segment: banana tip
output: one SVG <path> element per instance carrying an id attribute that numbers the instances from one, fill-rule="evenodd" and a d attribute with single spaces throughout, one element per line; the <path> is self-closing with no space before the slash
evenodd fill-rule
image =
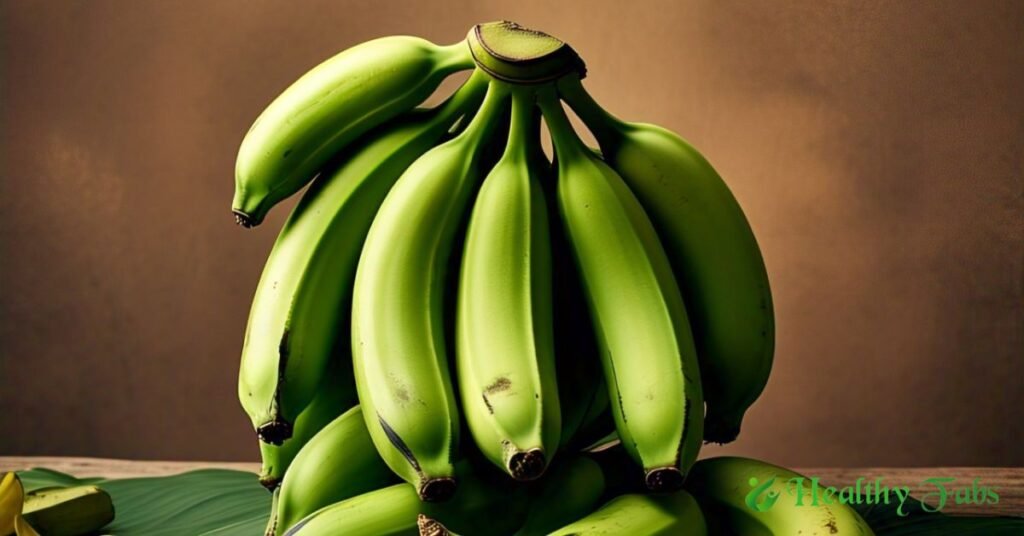
<path id="1" fill-rule="evenodd" d="M 665 492 L 677 490 L 682 487 L 684 480 L 683 474 L 675 467 L 664 467 L 650 470 L 646 473 L 645 480 L 645 484 L 649 490 L 657 492 Z"/>
<path id="2" fill-rule="evenodd" d="M 281 482 L 281 478 L 278 476 L 268 475 L 264 474 L 259 476 L 259 482 L 263 487 L 272 492 L 279 486 Z"/>
<path id="3" fill-rule="evenodd" d="M 232 211 L 234 215 L 236 224 L 237 224 L 245 228 L 251 228 L 259 225 L 260 221 L 256 218 L 237 209 L 233 209 Z"/>
<path id="4" fill-rule="evenodd" d="M 258 438 L 263 442 L 279 446 L 286 440 L 292 437 L 292 425 L 285 421 L 276 418 L 259 426 L 256 431 Z"/>
<path id="5" fill-rule="evenodd" d="M 425 481 L 420 487 L 418 493 L 421 500 L 425 502 L 444 502 L 450 500 L 454 495 L 457 487 L 455 479 L 447 477 L 435 478 Z"/>
<path id="6" fill-rule="evenodd" d="M 452 534 L 444 525 L 437 521 L 422 514 L 419 514 L 417 520 L 417 525 L 420 536 L 449 536 Z"/>
<path id="7" fill-rule="evenodd" d="M 508 464 L 508 469 L 511 476 L 518 481 L 528 481 L 537 479 L 543 474 L 546 468 L 546 458 L 542 450 L 538 449 L 532 449 L 525 452 L 517 452 L 510 457 Z"/>
<path id="8" fill-rule="evenodd" d="M 721 420 L 712 418 L 708 418 L 705 423 L 704 432 L 704 438 L 705 442 L 710 443 L 724 444 L 732 442 L 738 437 L 740 430 L 739 424 L 734 424 Z"/>

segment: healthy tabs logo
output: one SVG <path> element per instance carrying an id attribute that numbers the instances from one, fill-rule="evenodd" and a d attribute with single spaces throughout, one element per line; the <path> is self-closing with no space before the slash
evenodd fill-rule
<path id="1" fill-rule="evenodd" d="M 776 479 L 775 475 L 763 483 L 759 485 L 759 480 L 755 477 L 751 477 L 748 482 L 753 489 L 746 496 L 745 501 L 748 507 L 759 512 L 764 512 L 770 510 L 778 500 L 780 493 L 777 491 L 769 489 L 774 485 Z"/>
<path id="2" fill-rule="evenodd" d="M 883 476 L 871 480 L 860 476 L 853 485 L 838 487 L 822 485 L 820 477 L 810 478 L 799 476 L 785 480 L 785 493 L 794 499 L 793 505 L 797 507 L 809 506 L 814 507 L 833 504 L 854 505 L 896 504 L 896 514 L 901 517 L 909 515 L 912 501 L 908 504 L 912 491 L 910 486 L 885 485 Z M 996 489 L 984 485 L 976 477 L 969 486 L 955 486 L 956 478 L 927 478 L 916 489 L 916 496 L 921 498 L 919 510 L 928 513 L 940 512 L 949 504 L 998 504 L 999 496 Z M 748 507 L 757 512 L 766 512 L 776 504 L 782 493 L 772 488 L 778 479 L 776 474 L 762 483 L 754 476 L 747 481 L 752 489 L 746 495 L 745 502 Z"/>

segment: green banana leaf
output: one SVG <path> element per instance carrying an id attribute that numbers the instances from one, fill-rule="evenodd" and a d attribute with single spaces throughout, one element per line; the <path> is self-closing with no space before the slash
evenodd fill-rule
<path id="1" fill-rule="evenodd" d="M 115 506 L 116 518 L 102 533 L 120 536 L 148 535 L 203 536 L 260 536 L 267 522 L 272 496 L 260 486 L 254 474 L 240 471 L 213 469 L 194 471 L 172 476 L 109 480 L 101 478 L 79 478 L 46 469 L 33 469 L 19 473 L 27 492 L 50 487 L 62 487 L 85 484 L 96 484 L 111 494 Z M 924 512 L 919 503 L 912 499 L 908 501 L 910 515 L 898 516 L 895 504 L 854 506 L 879 536 L 1019 536 L 1024 534 L 1024 518 L 1008 517 L 960 517 Z"/>
<path id="2" fill-rule="evenodd" d="M 27 492 L 50 487 L 62 487 L 85 484 L 95 484 L 111 494 L 115 510 L 115 519 L 101 533 L 118 536 L 149 535 L 188 536 L 201 535 L 234 536 L 262 536 L 269 514 L 272 496 L 259 484 L 255 474 L 241 471 L 212 469 L 194 471 L 172 476 L 108 480 L 100 478 L 78 479 L 69 475 L 45 469 L 33 469 L 18 473 Z"/>

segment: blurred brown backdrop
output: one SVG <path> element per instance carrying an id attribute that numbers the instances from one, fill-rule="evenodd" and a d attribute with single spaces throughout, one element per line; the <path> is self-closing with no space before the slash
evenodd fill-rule
<path id="1" fill-rule="evenodd" d="M 779 350 L 771 382 L 736 444 L 706 453 L 744 453 L 791 465 L 1023 465 L 1024 351 L 1024 2 L 825 2 L 821 1 L 624 3 L 620 2 L 350 2 L 134 1 L 44 2 L 2 1 L 0 245 L 0 455 L 86 455 L 137 458 L 255 460 L 255 441 L 236 399 L 237 363 L 248 306 L 265 258 L 290 204 L 274 211 L 265 225 L 248 233 L 234 226 L 229 211 L 236 146 L 258 112 L 293 79 L 340 49 L 382 35 L 406 33 L 452 43 L 477 22 L 506 18 L 548 31 L 571 42 L 589 63 L 588 86 L 603 104 L 626 118 L 658 122 L 685 135 L 717 165 L 744 206 L 762 243 L 776 295 Z"/>

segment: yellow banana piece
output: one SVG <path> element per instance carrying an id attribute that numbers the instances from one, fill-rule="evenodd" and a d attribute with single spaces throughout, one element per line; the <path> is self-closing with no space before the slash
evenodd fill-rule
<path id="1" fill-rule="evenodd" d="M 15 472 L 6 472 L 0 480 L 0 535 L 6 535 L 15 531 L 15 520 L 21 513 L 24 500 L 24 493 L 20 481 Z"/>
<path id="2" fill-rule="evenodd" d="M 75 536 L 94 533 L 111 522 L 116 516 L 111 496 L 103 489 L 90 485 L 63 488 L 43 489 L 26 495 L 21 517 L 30 525 L 48 536 Z"/>
<path id="3" fill-rule="evenodd" d="M 16 534 L 18 536 L 39 536 L 38 532 L 26 521 L 22 515 L 25 494 L 20 480 L 14 472 L 7 472 L 0 479 L 0 535 Z"/>

